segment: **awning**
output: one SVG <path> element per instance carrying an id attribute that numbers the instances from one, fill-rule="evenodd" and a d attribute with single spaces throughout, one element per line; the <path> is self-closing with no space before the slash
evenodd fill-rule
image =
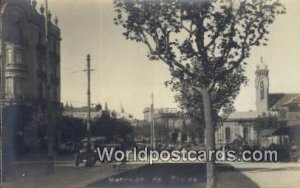
<path id="1" fill-rule="evenodd" d="M 277 129 L 264 129 L 258 134 L 262 137 L 266 137 L 274 135 L 273 134 Z"/>
<path id="2" fill-rule="evenodd" d="M 291 127 L 285 126 L 281 127 L 280 127 L 276 129 L 264 129 L 260 132 L 260 136 L 265 137 L 273 136 L 288 135 L 290 133 L 291 129 Z"/>
<path id="3" fill-rule="evenodd" d="M 273 134 L 274 135 L 288 135 L 291 130 L 291 127 L 283 126 L 285 127 L 281 127 L 276 130 Z"/>

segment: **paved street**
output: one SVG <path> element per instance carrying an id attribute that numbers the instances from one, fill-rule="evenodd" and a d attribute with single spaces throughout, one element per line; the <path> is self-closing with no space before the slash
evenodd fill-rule
<path id="1" fill-rule="evenodd" d="M 147 188 L 159 187 L 170 188 L 197 188 L 205 187 L 205 164 L 189 163 L 191 164 L 181 163 L 174 164 L 170 163 L 162 163 L 151 165 L 131 163 L 127 164 L 125 168 L 120 169 L 115 167 L 119 165 L 109 163 L 100 165 L 99 164 L 92 168 L 80 167 L 74 167 L 72 161 L 57 161 L 55 165 L 56 173 L 53 175 L 45 175 L 45 161 L 21 161 L 17 163 L 17 177 L 14 182 L 4 183 L 4 188 L 41 188 L 55 188 L 60 187 L 69 188 L 81 188 L 85 187 L 94 188 Z M 229 163 L 225 164 L 218 164 L 218 183 L 220 188 L 237 188 L 241 187 L 254 188 L 258 187 L 269 188 L 296 188 L 300 187 L 300 163 Z"/>

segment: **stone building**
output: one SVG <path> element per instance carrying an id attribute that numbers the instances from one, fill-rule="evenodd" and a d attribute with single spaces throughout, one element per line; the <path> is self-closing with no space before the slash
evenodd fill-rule
<path id="1" fill-rule="evenodd" d="M 216 133 L 216 146 L 222 146 L 228 144 L 239 137 L 243 139 L 247 144 L 252 145 L 257 144 L 259 140 L 258 136 L 258 132 L 254 128 L 254 123 L 255 119 L 264 115 L 272 115 L 277 117 L 281 121 L 286 122 L 286 125 L 280 128 L 280 131 L 275 129 L 273 130 L 264 130 L 261 132 L 269 134 L 263 135 L 279 143 L 282 136 L 284 140 L 289 139 L 294 140 L 295 136 L 292 136 L 293 130 L 299 129 L 300 125 L 300 93 L 269 93 L 269 70 L 266 64 L 262 62 L 256 67 L 255 77 L 256 111 L 240 112 L 236 112 L 232 113 L 223 125 L 217 128 Z"/>
<path id="2" fill-rule="evenodd" d="M 176 129 L 181 129 L 184 119 L 181 117 L 177 109 L 175 108 L 154 108 L 153 117 L 152 114 L 151 109 L 150 107 L 146 107 L 143 112 L 144 114 L 144 121 L 150 123 L 151 123 L 153 118 L 156 124 L 160 124 Z"/>
<path id="3" fill-rule="evenodd" d="M 35 135 L 35 130 L 28 128 L 33 114 L 38 113 L 45 113 L 47 108 L 51 105 L 51 111 L 58 113 L 60 106 L 60 89 L 61 85 L 60 80 L 60 44 L 61 40 L 60 31 L 57 18 L 53 19 L 50 10 L 47 14 L 48 26 L 48 43 L 46 43 L 45 20 L 45 9 L 42 5 L 37 11 L 37 0 L 1 0 L 0 33 L 0 54 L 1 74 L 0 78 L 1 88 L 1 101 L 3 108 L 4 126 L 18 126 L 7 131 L 20 137 L 19 142 L 26 145 L 34 144 L 32 139 Z"/>
<path id="4" fill-rule="evenodd" d="M 191 142 L 199 144 L 202 140 L 202 135 L 196 131 L 196 127 L 198 127 L 197 123 L 191 118 L 183 114 L 175 108 L 154 108 L 154 112 L 152 117 L 151 107 L 146 107 L 143 112 L 144 114 L 144 121 L 151 124 L 153 118 L 156 129 L 157 139 L 163 142 L 168 140 L 170 142 L 174 144 L 179 145 L 186 143 L 190 143 Z"/>
<path id="5" fill-rule="evenodd" d="M 87 121 L 88 113 L 88 108 L 87 106 L 81 107 L 74 107 L 67 105 L 65 105 L 63 111 L 63 116 L 72 117 L 77 118 L 82 120 Z M 91 111 L 90 112 L 91 116 L 91 120 L 94 121 L 96 119 L 101 117 L 102 116 L 102 112 L 101 108 L 91 107 Z"/>

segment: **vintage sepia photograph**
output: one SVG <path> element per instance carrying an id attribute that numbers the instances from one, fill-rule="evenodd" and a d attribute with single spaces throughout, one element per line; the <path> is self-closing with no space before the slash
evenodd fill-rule
<path id="1" fill-rule="evenodd" d="M 300 20 L 300 0 L 0 0 L 0 168 L 0 188 L 290 188 L 300 188 Z"/>

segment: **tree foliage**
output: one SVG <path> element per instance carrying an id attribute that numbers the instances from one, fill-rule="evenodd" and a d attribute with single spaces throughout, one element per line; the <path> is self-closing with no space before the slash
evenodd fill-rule
<path id="1" fill-rule="evenodd" d="M 251 46 L 266 45 L 268 31 L 268 27 L 274 20 L 276 14 L 281 14 L 285 12 L 284 8 L 278 1 L 240 1 L 236 3 L 226 0 L 211 1 L 207 0 L 202 1 L 166 0 L 149 1 L 145 0 L 115 0 L 115 9 L 117 16 L 115 19 L 115 23 L 125 28 L 124 36 L 128 39 L 146 44 L 149 48 L 149 58 L 155 60 L 160 59 L 169 65 L 173 75 L 180 74 L 177 77 L 184 79 L 189 78 L 196 82 L 211 89 L 221 86 L 218 81 L 223 80 L 230 74 L 240 71 L 245 58 L 249 57 Z"/>
<path id="2" fill-rule="evenodd" d="M 61 116 L 58 122 L 57 130 L 60 136 L 61 141 L 64 142 L 68 142 L 79 143 L 83 137 L 84 138 L 86 135 L 86 124 L 84 124 L 83 120 L 78 118 L 66 116 Z"/>
<path id="3" fill-rule="evenodd" d="M 95 119 L 95 120 L 92 125 L 91 130 L 92 136 L 103 136 L 109 139 L 110 140 L 121 138 L 121 139 L 126 140 L 133 135 L 133 129 L 130 122 L 124 119 L 117 119 L 112 116 L 109 115 L 104 113 L 100 118 Z"/>
<path id="4" fill-rule="evenodd" d="M 191 142 L 196 145 L 197 144 L 196 139 L 199 139 L 200 144 L 203 144 L 204 142 L 204 128 L 203 126 L 199 126 L 199 122 L 198 120 L 190 119 L 191 120 L 189 124 L 184 123 L 182 129 L 182 133 L 185 134 L 191 138 Z"/>
<path id="5" fill-rule="evenodd" d="M 169 67 L 173 79 L 166 83 L 171 86 L 174 90 L 178 92 L 176 99 L 187 111 L 191 115 L 199 120 L 203 120 L 203 108 L 199 108 L 202 104 L 201 93 L 204 89 L 208 90 L 212 103 L 212 110 L 217 118 L 221 109 L 228 109 L 232 106 L 232 102 L 238 94 L 241 85 L 246 83 L 247 80 L 243 73 L 245 68 L 245 59 L 250 56 L 250 50 L 252 46 L 267 45 L 269 30 L 268 32 L 269 25 L 273 23 L 277 14 L 285 14 L 285 7 L 277 1 L 273 0 L 264 1 L 254 0 L 232 1 L 234 0 L 206 0 L 198 1 L 176 0 L 159 0 L 155 1 L 139 0 L 115 0 L 114 4 L 117 15 L 114 20 L 116 24 L 122 26 L 125 30 L 123 34 L 127 40 L 131 40 L 145 44 L 149 49 L 148 54 L 149 59 L 154 60 L 160 60 L 166 63 Z"/>
<path id="6" fill-rule="evenodd" d="M 244 75 L 240 74 L 231 74 L 223 80 L 220 80 L 219 82 L 221 86 L 212 91 L 210 95 L 212 103 L 212 112 L 215 125 L 220 125 L 224 119 L 226 119 L 230 113 L 234 111 L 233 101 L 238 94 L 240 89 L 240 85 L 246 83 L 247 79 Z M 175 100 L 179 105 L 183 111 L 187 113 L 188 115 L 196 120 L 202 125 L 204 124 L 204 109 L 202 108 L 203 104 L 203 100 L 200 92 L 196 92 L 190 89 L 190 85 L 185 83 L 186 82 L 181 82 L 175 78 L 171 80 L 166 82 L 167 85 L 171 87 L 172 91 L 176 92 Z"/>
<path id="7" fill-rule="evenodd" d="M 244 0 L 240 1 L 228 0 L 205 0 L 199 1 L 177 0 L 158 0 L 154 1 L 142 0 L 115 0 L 114 4 L 116 15 L 115 24 L 122 26 L 125 30 L 123 34 L 126 39 L 145 44 L 148 48 L 148 56 L 150 60 L 160 60 L 168 65 L 171 73 L 172 79 L 166 83 L 176 94 L 175 99 L 186 112 L 203 124 L 205 111 L 211 114 L 208 118 L 211 118 L 214 125 L 218 125 L 221 120 L 233 110 L 233 102 L 240 90 L 241 86 L 247 82 L 247 78 L 244 75 L 246 60 L 250 55 L 250 51 L 253 46 L 267 45 L 269 31 L 269 26 L 274 22 L 276 15 L 285 13 L 285 7 L 276 0 L 261 1 L 263 0 Z M 208 101 L 206 109 L 204 101 Z M 207 121 L 206 124 L 212 124 Z"/>
<path id="8" fill-rule="evenodd" d="M 149 138 L 150 141 L 150 133 L 151 127 L 150 123 L 142 122 L 144 123 L 138 124 L 138 125 L 133 127 L 134 135 L 135 138 L 140 138 L 140 137 L 144 139 L 146 142 L 146 138 Z"/>
<path id="9" fill-rule="evenodd" d="M 117 139 L 121 139 L 125 140 L 133 134 L 133 129 L 130 122 L 124 119 L 118 119 L 111 117 L 108 113 L 104 113 L 101 117 L 96 119 L 92 122 L 91 131 L 91 136 L 96 137 L 102 136 L 107 138 L 109 140 Z M 86 123 L 84 120 L 78 118 L 66 116 L 62 116 L 58 123 L 58 129 L 62 142 L 68 142 L 79 143 L 83 138 L 87 136 Z"/>

